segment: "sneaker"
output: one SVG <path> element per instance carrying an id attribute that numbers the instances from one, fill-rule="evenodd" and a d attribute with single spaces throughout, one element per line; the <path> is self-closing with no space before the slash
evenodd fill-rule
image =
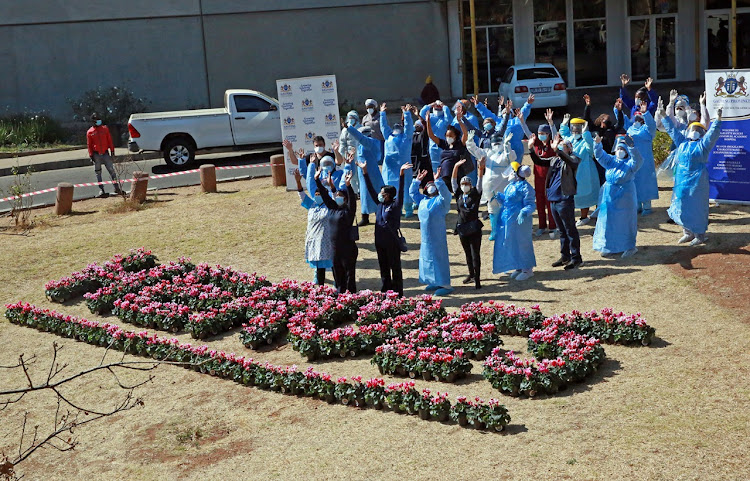
<path id="1" fill-rule="evenodd" d="M 561 235 L 561 232 L 558 230 L 554 230 L 549 233 L 549 235 L 550 239 L 555 240 L 555 239 L 559 239 Z"/>
<path id="2" fill-rule="evenodd" d="M 455 290 L 451 287 L 443 288 L 441 287 L 435 291 L 435 295 L 438 296 L 446 296 L 452 293 Z"/>
<path id="3" fill-rule="evenodd" d="M 570 259 L 569 258 L 561 257 L 561 258 L 554 262 L 551 266 L 554 267 L 561 267 L 567 265 L 570 261 Z"/>
<path id="4" fill-rule="evenodd" d="M 536 230 L 534 235 L 537 237 L 539 237 L 543 235 L 543 234 L 547 232 L 547 229 L 540 228 Z"/>
<path id="5" fill-rule="evenodd" d="M 644 217 L 652 214 L 652 210 L 650 209 L 645 209 L 641 212 L 641 216 L 643 216 Z"/>
<path id="6" fill-rule="evenodd" d="M 626 251 L 622 253 L 621 258 L 627 258 L 632 256 L 638 252 L 638 250 L 635 246 L 634 248 L 626 250 Z"/>
<path id="7" fill-rule="evenodd" d="M 690 246 L 697 246 L 703 244 L 705 244 L 707 240 L 707 236 L 705 235 L 698 235 L 690 242 Z"/>
<path id="8" fill-rule="evenodd" d="M 583 218 L 579 219 L 576 223 L 576 226 L 579 227 L 584 226 L 589 224 L 591 219 L 590 217 L 585 217 L 587 218 Z"/>
<path id="9" fill-rule="evenodd" d="M 510 274 L 510 278 L 512 279 L 516 279 L 522 272 L 521 270 L 515 270 Z"/>
<path id="10" fill-rule="evenodd" d="M 463 284 L 469 284 L 473 282 L 474 282 L 474 277 L 470 275 L 463 280 Z"/>
<path id="11" fill-rule="evenodd" d="M 575 269 L 582 265 L 583 265 L 583 263 L 582 259 L 572 259 L 566 264 L 564 269 L 566 270 L 570 270 Z"/>
<path id="12" fill-rule="evenodd" d="M 109 194 L 104 191 L 101 191 L 100 193 L 96 195 L 96 198 L 108 198 L 109 196 Z"/>
<path id="13" fill-rule="evenodd" d="M 683 244 L 694 240 L 695 238 L 696 237 L 692 234 L 688 234 L 686 233 L 678 240 L 678 244 Z"/>
<path id="14" fill-rule="evenodd" d="M 518 281 L 523 281 L 532 278 L 534 275 L 533 271 L 529 272 L 521 272 L 515 279 Z"/>

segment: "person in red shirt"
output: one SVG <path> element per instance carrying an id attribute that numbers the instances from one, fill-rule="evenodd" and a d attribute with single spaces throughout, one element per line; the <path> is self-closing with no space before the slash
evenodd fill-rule
<path id="1" fill-rule="evenodd" d="M 551 111 L 548 110 L 546 117 L 550 124 L 541 124 L 536 135 L 532 134 L 529 138 L 529 153 L 534 165 L 534 184 L 539 223 L 539 227 L 536 233 L 537 237 L 543 234 L 549 229 L 551 238 L 556 237 L 556 224 L 552 215 L 551 207 L 546 195 L 546 188 L 545 184 L 551 160 L 557 156 L 554 150 L 551 146 L 551 142 L 556 132 L 553 132 L 554 124 L 551 120 L 552 116 Z"/>
<path id="2" fill-rule="evenodd" d="M 122 192 L 114 167 L 113 162 L 115 151 L 111 135 L 107 126 L 103 125 L 102 121 L 96 113 L 91 114 L 92 127 L 87 132 L 87 143 L 89 156 L 93 165 L 95 166 L 95 171 L 101 192 L 98 197 L 104 197 L 108 196 L 102 183 L 102 164 L 103 162 L 114 184 L 114 190 L 115 194 L 121 194 Z"/>

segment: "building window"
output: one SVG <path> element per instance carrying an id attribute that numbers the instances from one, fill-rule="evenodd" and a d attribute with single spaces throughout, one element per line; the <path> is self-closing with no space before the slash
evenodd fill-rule
<path id="1" fill-rule="evenodd" d="M 678 5 L 678 0 L 628 0 L 628 16 L 638 16 L 660 14 L 677 13 Z"/>
<path id="2" fill-rule="evenodd" d="M 497 93 L 501 77 L 511 65 L 515 64 L 514 39 L 512 20 L 512 0 L 475 0 L 475 19 L 477 43 L 477 68 L 479 80 L 479 93 Z M 471 24 L 469 2 L 465 0 L 462 3 L 463 41 L 463 64 L 465 91 L 473 93 L 473 68 L 471 34 Z"/>
<path id="3" fill-rule="evenodd" d="M 574 21 L 575 70 L 575 84 L 577 86 L 607 85 L 606 42 L 606 19 Z"/>

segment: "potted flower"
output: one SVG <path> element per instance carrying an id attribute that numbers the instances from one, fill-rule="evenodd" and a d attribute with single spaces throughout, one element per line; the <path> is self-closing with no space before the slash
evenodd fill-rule
<path id="1" fill-rule="evenodd" d="M 461 426 L 464 427 L 469 424 L 468 417 L 471 412 L 473 415 L 474 407 L 473 403 L 464 396 L 459 396 L 457 399 L 457 403 L 450 407 L 450 418 Z"/>
<path id="2" fill-rule="evenodd" d="M 421 395 L 415 400 L 414 405 L 414 409 L 418 414 L 421 419 L 426 420 L 430 418 L 431 414 L 430 415 L 431 402 L 432 398 L 431 395 L 431 391 L 428 389 L 424 389 Z"/>
<path id="3" fill-rule="evenodd" d="M 443 422 L 448 419 L 451 407 L 451 403 L 447 398 L 447 393 L 442 393 L 438 392 L 436 396 L 431 398 L 430 401 L 429 412 L 433 419 Z"/>
<path id="4" fill-rule="evenodd" d="M 386 397 L 385 394 L 385 381 L 382 379 L 370 379 L 365 383 L 364 398 L 367 405 L 376 409 L 382 409 Z"/>

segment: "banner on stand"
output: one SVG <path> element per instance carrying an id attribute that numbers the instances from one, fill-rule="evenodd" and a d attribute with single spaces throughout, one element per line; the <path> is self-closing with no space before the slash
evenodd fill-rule
<path id="1" fill-rule="evenodd" d="M 295 152 L 303 148 L 306 155 L 313 152 L 313 138 L 320 135 L 325 139 L 327 148 L 330 150 L 331 143 L 339 138 L 341 127 L 339 116 L 338 100 L 336 79 L 335 75 L 320 76 L 277 80 L 277 89 L 280 111 L 282 138 L 290 141 L 293 145 Z M 298 167 L 292 163 L 287 150 L 284 150 L 287 184 L 287 190 L 297 190 L 293 172 Z"/>
<path id="2" fill-rule="evenodd" d="M 708 168 L 710 184 L 710 198 L 718 202 L 750 204 L 750 92 L 747 85 L 750 80 L 750 70 L 733 70 L 705 70 L 705 85 L 708 110 L 713 119 L 719 107 L 723 109 L 721 133 L 719 139 L 709 155 Z"/>

